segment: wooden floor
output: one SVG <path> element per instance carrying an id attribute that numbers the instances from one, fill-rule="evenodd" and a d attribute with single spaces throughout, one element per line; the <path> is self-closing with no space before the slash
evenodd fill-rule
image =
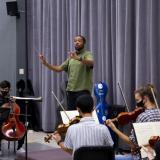
<path id="1" fill-rule="evenodd" d="M 37 132 L 30 130 L 29 129 L 27 136 L 27 146 L 28 152 L 32 151 L 47 150 L 54 148 L 58 148 L 58 147 L 54 140 L 53 140 L 49 143 L 44 142 L 44 138 L 47 134 L 43 132 Z M 16 156 L 20 153 L 18 151 L 14 152 L 14 142 L 10 142 L 10 147 L 8 150 L 8 141 L 4 140 L 2 140 L 1 145 L 2 155 L 0 155 L 0 160 L 15 160 Z M 25 151 L 25 147 L 26 143 L 25 145 L 26 141 L 23 146 L 24 151 Z M 17 148 L 17 141 L 15 144 L 15 148 Z"/>

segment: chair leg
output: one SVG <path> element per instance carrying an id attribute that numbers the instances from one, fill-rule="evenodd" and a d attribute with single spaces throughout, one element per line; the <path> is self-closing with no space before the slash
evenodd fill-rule
<path id="1" fill-rule="evenodd" d="M 8 151 L 10 148 L 10 141 L 8 141 Z"/>
<path id="2" fill-rule="evenodd" d="M 16 141 L 14 141 L 14 153 L 16 153 Z"/>
<path id="3" fill-rule="evenodd" d="M 16 153 L 16 141 L 12 142 L 14 143 L 14 153 Z M 10 141 L 8 141 L 8 150 L 10 150 Z"/>

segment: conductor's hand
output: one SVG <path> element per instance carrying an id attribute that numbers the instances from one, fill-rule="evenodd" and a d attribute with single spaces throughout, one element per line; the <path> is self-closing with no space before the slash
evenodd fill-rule
<path id="1" fill-rule="evenodd" d="M 117 128 L 116 127 L 112 121 L 110 120 L 112 119 L 109 119 L 105 121 L 105 124 L 110 127 L 113 131 Z"/>
<path id="2" fill-rule="evenodd" d="M 46 58 L 43 56 L 45 55 L 39 54 L 39 58 L 42 63 L 42 64 L 46 65 L 47 63 Z"/>
<path id="3" fill-rule="evenodd" d="M 77 52 L 69 52 L 69 58 L 77 60 L 79 60 L 79 58 L 76 53 Z"/>

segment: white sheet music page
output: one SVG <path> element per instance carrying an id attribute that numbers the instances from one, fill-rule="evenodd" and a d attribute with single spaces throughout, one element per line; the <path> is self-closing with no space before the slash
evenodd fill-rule
<path id="1" fill-rule="evenodd" d="M 74 111 L 66 111 L 66 112 L 70 119 L 75 118 L 73 117 L 79 116 L 79 112 L 76 110 L 72 110 Z M 60 111 L 60 112 L 62 119 L 62 120 L 64 124 L 68 124 L 69 122 L 69 120 L 64 112 L 65 111 Z M 99 122 L 95 109 L 92 113 L 92 115 L 96 123 L 99 124 Z"/>
<path id="2" fill-rule="evenodd" d="M 160 136 L 160 122 L 145 122 L 141 123 L 133 123 L 133 125 L 135 132 L 137 140 L 139 146 L 145 146 L 150 144 L 148 142 L 152 135 L 153 136 Z M 148 152 L 146 148 L 146 151 L 144 147 L 142 147 L 141 152 L 142 159 L 143 158 L 147 157 L 147 152 Z M 151 148 L 149 147 L 147 148 L 151 150 Z"/>

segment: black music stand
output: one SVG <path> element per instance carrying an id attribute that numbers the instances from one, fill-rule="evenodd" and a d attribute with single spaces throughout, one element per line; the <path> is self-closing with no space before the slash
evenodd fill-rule
<path id="1" fill-rule="evenodd" d="M 26 130 L 25 137 L 25 159 L 27 160 L 28 158 L 28 152 L 27 141 L 27 137 L 28 123 L 28 117 L 27 119 L 28 115 L 28 103 L 31 101 L 42 102 L 42 97 L 32 97 L 34 96 L 30 97 L 21 97 L 11 96 L 14 98 L 12 99 L 21 100 L 25 102 L 25 116 L 24 114 L 25 118 L 25 126 Z"/>

